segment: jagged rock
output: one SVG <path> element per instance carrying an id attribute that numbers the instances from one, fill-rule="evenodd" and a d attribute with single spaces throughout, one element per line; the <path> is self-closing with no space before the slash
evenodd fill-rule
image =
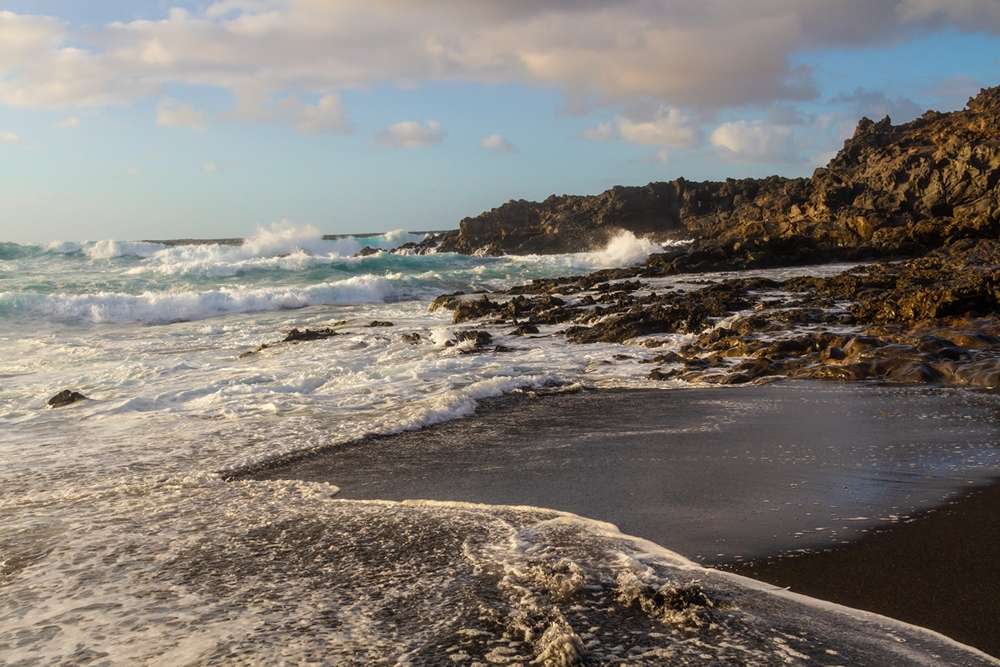
<path id="1" fill-rule="evenodd" d="M 406 342 L 415 345 L 419 343 L 422 339 L 421 335 L 416 332 L 411 332 L 402 334 L 402 339 Z"/>
<path id="2" fill-rule="evenodd" d="M 383 251 L 379 249 L 369 246 L 365 246 L 354 255 L 357 257 L 364 257 L 378 254 Z"/>
<path id="3" fill-rule="evenodd" d="M 369 328 L 390 327 L 395 326 L 394 323 L 389 321 L 373 320 L 367 325 Z"/>
<path id="4" fill-rule="evenodd" d="M 47 401 L 48 406 L 55 408 L 64 407 L 83 400 L 89 400 L 88 397 L 79 392 L 71 390 L 62 390 Z"/>
<path id="5" fill-rule="evenodd" d="M 504 310 L 504 306 L 492 301 L 484 294 L 480 299 L 474 300 L 460 300 L 454 303 L 453 312 L 453 322 L 457 324 L 468 320 L 481 318 L 490 315 L 498 313 Z"/>
<path id="6" fill-rule="evenodd" d="M 461 292 L 455 292 L 453 293 L 443 294 L 435 298 L 429 306 L 429 311 L 433 312 L 441 308 L 449 310 L 453 309 L 457 303 L 461 300 L 460 297 L 465 293 Z"/>
<path id="7" fill-rule="evenodd" d="M 456 333 L 453 339 L 446 342 L 444 346 L 449 347 L 468 341 L 474 341 L 474 348 L 481 348 L 490 344 L 493 339 L 491 334 L 485 331 L 479 330 L 464 330 Z"/>

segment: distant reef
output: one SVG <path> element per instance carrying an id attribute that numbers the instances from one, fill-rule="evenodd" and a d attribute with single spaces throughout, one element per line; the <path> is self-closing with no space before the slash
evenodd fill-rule
<path id="1" fill-rule="evenodd" d="M 963 110 L 947 113 L 929 111 L 911 122 L 894 126 L 888 117 L 877 122 L 862 117 L 853 135 L 826 167 L 816 169 L 811 178 L 769 178 L 695 182 L 681 179 L 638 187 L 618 186 L 594 196 L 553 195 L 541 202 L 517 200 L 461 221 L 458 230 L 431 236 L 420 244 L 409 244 L 408 252 L 447 251 L 480 255 L 577 252 L 599 248 L 621 229 L 659 240 L 674 238 L 695 239 L 686 250 L 651 256 L 649 263 L 667 273 L 725 268 L 751 268 L 821 261 L 916 256 L 960 239 L 997 237 L 1000 226 L 1000 86 L 982 90 Z"/>

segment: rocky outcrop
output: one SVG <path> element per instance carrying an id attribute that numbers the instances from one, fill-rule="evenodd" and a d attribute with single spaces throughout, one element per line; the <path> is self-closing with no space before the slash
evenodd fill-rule
<path id="1" fill-rule="evenodd" d="M 729 179 L 721 182 L 694 182 L 681 179 L 638 187 L 617 187 L 595 196 L 552 196 L 542 202 L 512 201 L 485 213 L 461 221 L 459 230 L 430 238 L 423 247 L 472 254 L 556 253 L 588 250 L 603 244 L 619 229 L 659 239 L 683 237 L 696 239 L 690 249 L 651 257 L 649 266 L 663 273 L 724 268 L 744 268 L 843 259 L 917 255 L 959 238 L 996 237 L 1000 228 L 1000 87 L 982 90 L 963 110 L 949 113 L 928 112 L 914 121 L 894 127 L 888 117 L 877 122 L 864 118 L 833 160 L 808 178 Z"/>
<path id="2" fill-rule="evenodd" d="M 335 324 L 331 327 L 327 327 L 312 329 L 307 328 L 303 329 L 294 328 L 289 331 L 283 339 L 273 342 L 260 344 L 257 348 L 241 353 L 239 357 L 244 358 L 276 346 L 286 344 L 293 344 L 323 340 L 337 336 L 343 335 L 348 332 L 337 329 L 346 323 L 346 321 L 342 321 Z"/>
<path id="3" fill-rule="evenodd" d="M 681 348 L 643 359 L 654 366 L 648 373 L 649 379 L 728 384 L 768 381 L 783 377 L 840 380 L 874 380 L 905 383 L 934 383 L 990 389 L 1000 389 L 1000 239 L 960 239 L 917 259 L 862 265 L 831 277 L 807 276 L 780 281 L 763 278 L 739 278 L 707 283 L 701 287 L 678 289 L 683 283 L 655 288 L 641 279 L 657 273 L 646 268 L 629 271 L 629 279 L 612 279 L 608 274 L 541 280 L 499 294 L 469 299 L 450 294 L 437 305 L 454 311 L 456 320 L 482 319 L 486 324 L 515 326 L 508 335 L 538 335 L 540 325 L 563 325 L 556 333 L 575 343 L 632 343 L 638 351 L 676 344 L 676 333 L 691 336 Z"/>
<path id="4" fill-rule="evenodd" d="M 47 401 L 47 406 L 54 408 L 64 407 L 80 401 L 89 400 L 88 397 L 79 392 L 71 390 L 62 390 Z"/>
<path id="5" fill-rule="evenodd" d="M 457 233 L 446 234 L 439 239 L 438 250 L 443 251 L 485 255 L 574 252 L 604 245 L 616 231 L 627 229 L 637 234 L 665 236 L 683 234 L 678 193 L 674 183 L 652 183 L 641 187 L 616 187 L 596 196 L 553 195 L 541 202 L 514 200 L 481 215 L 461 220 Z"/>

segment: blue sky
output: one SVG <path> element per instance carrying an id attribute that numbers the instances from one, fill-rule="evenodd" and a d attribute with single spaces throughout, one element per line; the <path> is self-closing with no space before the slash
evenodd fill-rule
<path id="1" fill-rule="evenodd" d="M 909 0 L 823 2 L 767 0 L 745 16 L 721 0 L 697 9 L 679 2 L 636 0 L 608 8 L 594 2 L 500 3 L 428 1 L 417 10 L 396 0 L 339 3 L 335 11 L 315 0 L 226 0 L 220 2 L 22 0 L 0 3 L 0 224 L 0 240 L 16 240 L 241 236 L 280 220 L 314 225 L 329 233 L 453 228 L 459 219 L 517 197 L 540 199 L 552 193 L 595 193 L 608 187 L 675 178 L 716 179 L 728 176 L 807 175 L 834 152 L 862 114 L 908 120 L 926 108 L 957 109 L 981 86 L 1000 84 L 1000 2 Z"/>

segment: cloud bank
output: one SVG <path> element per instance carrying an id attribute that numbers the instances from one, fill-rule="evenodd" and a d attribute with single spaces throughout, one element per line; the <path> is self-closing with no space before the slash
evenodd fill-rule
<path id="1" fill-rule="evenodd" d="M 400 0 L 222 0 L 197 11 L 174 9 L 160 20 L 121 21 L 82 31 L 56 18 L 0 11 L 0 104 L 33 108 L 101 106 L 160 94 L 169 85 L 210 86 L 230 91 L 235 97 L 234 114 L 250 117 L 271 117 L 279 100 L 298 94 L 319 95 L 319 104 L 304 107 L 293 122 L 305 132 L 343 131 L 346 123 L 335 94 L 347 88 L 384 84 L 408 86 L 434 81 L 512 82 L 551 85 L 573 95 L 607 104 L 645 98 L 673 107 L 716 108 L 814 98 L 817 86 L 809 70 L 795 64 L 792 55 L 809 49 L 884 44 L 931 29 L 946 27 L 974 31 L 1000 31 L 1000 4 L 994 0 L 773 0 L 739 4 L 722 0 L 624 0 L 617 2 L 553 0 L 494 2 L 486 0 L 407 2 Z"/>

